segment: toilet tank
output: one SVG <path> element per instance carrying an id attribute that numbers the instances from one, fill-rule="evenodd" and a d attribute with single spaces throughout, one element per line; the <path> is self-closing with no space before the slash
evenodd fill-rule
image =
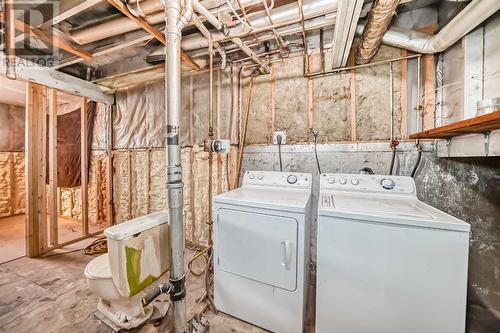
<path id="1" fill-rule="evenodd" d="M 170 258 L 169 247 L 168 213 L 163 211 L 150 214 L 124 222 L 106 229 L 104 232 L 107 238 L 109 260 L 113 281 L 122 296 L 127 297 L 133 296 L 151 284 L 169 269 Z"/>

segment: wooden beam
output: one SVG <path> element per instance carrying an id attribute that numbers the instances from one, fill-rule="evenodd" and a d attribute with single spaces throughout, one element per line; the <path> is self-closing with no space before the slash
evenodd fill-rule
<path id="1" fill-rule="evenodd" d="M 422 71 L 424 96 L 423 109 L 422 130 L 434 128 L 435 114 L 435 64 L 434 55 L 432 54 L 430 55 L 424 55 L 422 59 Z"/>
<path id="2" fill-rule="evenodd" d="M 91 53 L 76 46 L 71 43 L 63 38 L 54 34 L 49 30 L 41 30 L 31 26 L 21 21 L 16 19 L 15 24 L 16 29 L 25 33 L 31 36 L 36 36 L 41 39 L 44 43 L 53 45 L 56 47 L 64 50 L 83 59 L 88 60 L 92 59 L 92 55 Z M 5 18 L 2 12 L 0 12 L 0 22 L 5 23 Z"/>
<path id="3" fill-rule="evenodd" d="M 26 168 L 25 172 L 26 182 L 26 253 L 28 257 L 37 257 L 44 252 L 46 245 L 46 215 L 45 182 L 46 172 L 45 167 L 46 149 L 45 145 L 46 131 L 46 87 L 30 82 L 27 85 L 26 118 L 26 125 L 25 129 L 26 133 L 25 152 Z"/>
<path id="4" fill-rule="evenodd" d="M 54 245 L 58 244 L 58 226 L 57 191 L 57 90 L 51 88 L 47 90 L 48 103 L 49 123 L 49 195 L 50 199 L 49 206 L 50 225 L 49 234 L 50 244 Z"/>
<path id="5" fill-rule="evenodd" d="M 81 141 L 81 197 L 80 195 L 81 203 L 81 218 L 83 234 L 85 236 L 89 235 L 88 216 L 88 194 L 87 190 L 88 172 L 88 148 L 87 144 L 88 130 L 88 114 L 87 99 L 82 97 L 82 102 L 80 110 L 81 122 L 81 133 L 80 137 Z"/>
<path id="6" fill-rule="evenodd" d="M 141 17 L 138 17 L 131 13 L 125 4 L 119 0 L 107 0 L 108 2 L 131 20 L 135 22 L 137 25 L 146 31 L 158 40 L 165 46 L 167 45 L 166 39 L 163 33 L 157 30 Z M 185 63 L 191 68 L 195 70 L 199 70 L 200 69 L 199 65 L 195 62 L 185 53 L 181 51 L 181 60 Z"/>
<path id="7" fill-rule="evenodd" d="M 70 93 L 76 95 L 86 97 L 94 101 L 102 102 L 108 104 L 114 104 L 114 97 L 111 95 L 106 95 L 99 86 L 90 82 L 79 79 L 61 72 L 56 71 L 50 68 L 41 66 L 22 58 L 16 57 L 16 73 L 19 80 L 24 81 L 29 81 Z M 0 71 L 4 73 L 5 69 L 6 59 L 4 53 L 0 51 Z"/>
<path id="8" fill-rule="evenodd" d="M 357 141 L 357 114 L 356 110 L 357 104 L 356 106 L 357 101 L 356 96 L 356 71 L 353 67 L 350 71 L 350 88 L 351 120 L 351 141 Z M 350 57 L 350 66 L 355 66 L 355 47 L 353 44 L 352 51 Z"/>

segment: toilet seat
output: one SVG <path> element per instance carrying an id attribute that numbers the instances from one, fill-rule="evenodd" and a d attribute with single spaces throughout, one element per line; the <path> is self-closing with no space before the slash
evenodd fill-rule
<path id="1" fill-rule="evenodd" d="M 111 270 L 108 253 L 106 253 L 95 258 L 87 264 L 85 271 L 85 277 L 93 279 L 112 279 L 112 275 Z"/>

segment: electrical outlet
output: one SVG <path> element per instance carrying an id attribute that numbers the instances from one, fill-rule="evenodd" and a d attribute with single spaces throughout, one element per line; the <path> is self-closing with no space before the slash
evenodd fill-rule
<path id="1" fill-rule="evenodd" d="M 284 131 L 275 131 L 273 134 L 273 144 L 278 144 L 277 139 L 278 135 L 280 135 L 282 137 L 281 144 L 286 144 L 286 132 Z"/>

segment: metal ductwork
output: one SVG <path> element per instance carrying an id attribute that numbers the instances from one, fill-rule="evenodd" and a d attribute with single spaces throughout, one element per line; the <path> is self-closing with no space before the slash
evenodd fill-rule
<path id="1" fill-rule="evenodd" d="M 103 22 L 80 28 L 75 29 L 71 31 L 70 36 L 75 42 L 82 45 L 140 29 L 137 24 L 128 18 L 123 16 L 115 18 L 109 19 Z M 128 3 L 128 8 L 134 15 L 142 17 L 152 25 L 163 23 L 165 18 L 164 8 L 160 0 L 143 0 Z M 213 14 L 220 12 L 227 12 L 230 10 L 227 4 L 217 8 L 218 3 L 209 0 L 201 1 L 205 8 L 214 8 L 209 11 Z M 241 0 L 242 7 L 245 7 L 260 3 L 260 0 Z"/>
<path id="2" fill-rule="evenodd" d="M 304 0 L 303 5 L 304 19 L 309 19 L 331 13 L 337 10 L 338 0 Z M 271 18 L 274 24 L 280 24 L 294 19 L 298 19 L 299 15 L 299 8 L 297 3 L 292 3 L 287 5 L 286 5 L 270 10 Z M 184 37 L 182 41 L 182 49 L 186 51 L 200 49 L 208 47 L 208 43 L 205 37 L 200 33 L 194 33 Z M 258 12 L 248 15 L 249 24 L 255 29 L 264 28 L 270 26 L 270 22 L 265 12 Z M 245 26 L 240 23 L 235 27 L 230 29 L 230 36 L 244 33 L 247 31 Z M 212 35 L 214 41 L 220 41 L 226 37 L 222 33 L 215 31 L 211 31 Z M 249 35 L 252 31 L 248 31 Z"/>
<path id="3" fill-rule="evenodd" d="M 368 19 L 363 31 L 360 43 L 357 49 L 356 56 L 356 64 L 365 64 L 371 61 L 371 60 L 378 50 L 383 36 L 390 24 L 400 0 L 375 0 L 373 3 L 372 8 L 368 15 Z"/>
<path id="4" fill-rule="evenodd" d="M 430 35 L 405 29 L 394 27 L 386 31 L 382 38 L 382 43 L 388 45 L 419 53 L 428 54 L 432 54 L 444 51 L 462 38 L 469 32 L 482 23 L 500 9 L 500 1 L 496 0 L 474 0 L 469 4 L 449 23 L 436 35 Z M 363 30 L 363 25 L 358 25 L 357 32 L 359 35 Z"/>

